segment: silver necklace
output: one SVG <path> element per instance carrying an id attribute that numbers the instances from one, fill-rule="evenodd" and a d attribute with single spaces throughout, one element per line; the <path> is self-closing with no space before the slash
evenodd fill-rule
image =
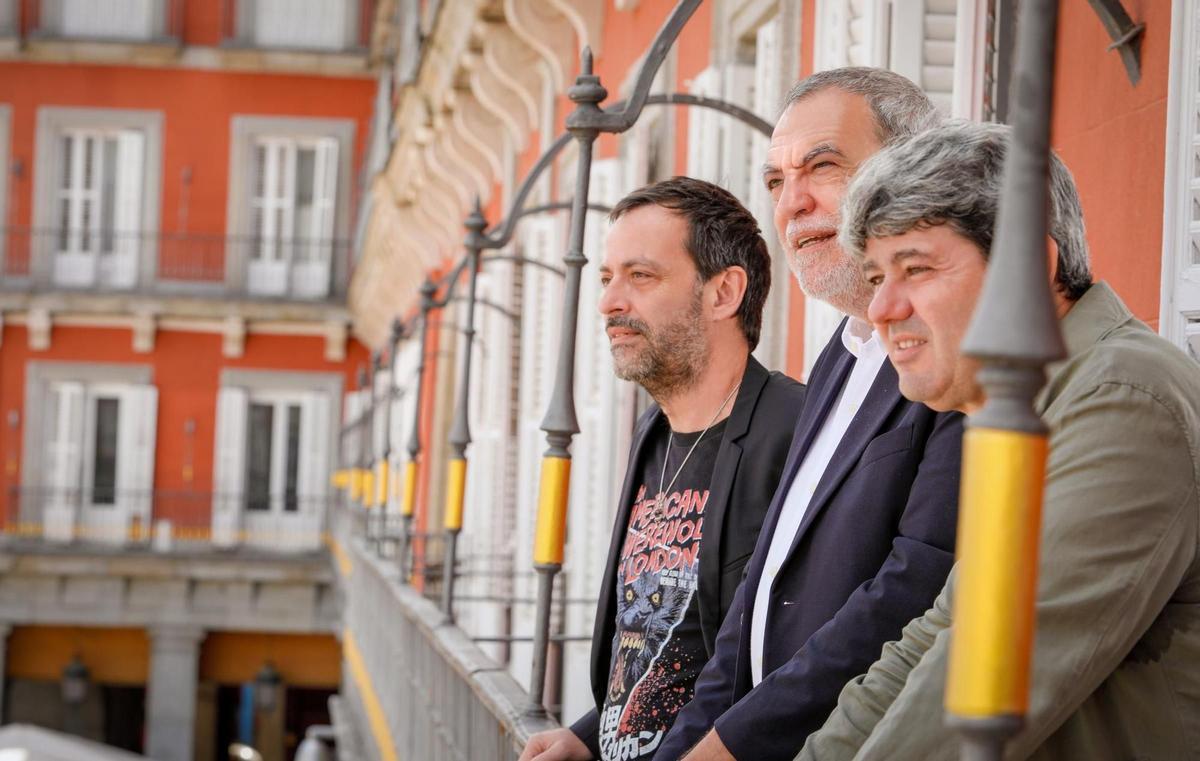
<path id="1" fill-rule="evenodd" d="M 740 388 L 740 381 L 730 392 L 720 406 L 708 424 L 690 447 L 671 480 L 664 489 L 665 474 L 673 440 L 673 431 L 669 431 L 668 446 L 664 456 L 664 461 L 661 473 L 658 493 L 656 498 L 654 511 L 650 518 L 655 521 L 662 516 L 664 510 L 665 496 L 671 489 L 684 468 L 687 462 L 708 430 L 712 427 L 726 406 Z"/>

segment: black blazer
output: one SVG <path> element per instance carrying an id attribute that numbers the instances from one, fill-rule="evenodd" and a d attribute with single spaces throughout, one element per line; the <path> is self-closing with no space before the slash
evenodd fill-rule
<path id="1" fill-rule="evenodd" d="M 684 707 L 655 757 L 656 761 L 676 760 L 714 726 L 726 747 L 739 761 L 789 761 L 831 713 L 843 684 L 865 671 L 879 657 L 883 644 L 899 638 L 904 625 L 928 609 L 943 585 L 953 562 L 959 483 L 962 415 L 936 412 L 900 397 L 896 372 L 886 360 L 822 476 L 771 589 L 763 652 L 763 681 L 752 690 L 749 644 L 753 606 L 779 512 L 794 478 L 856 361 L 842 344 L 840 327 L 812 370 L 806 400 L 787 463 L 742 584 L 719 633 L 715 653 L 698 678 L 694 700 Z"/>
<path id="2" fill-rule="evenodd" d="M 702 633 L 709 656 L 713 653 L 717 632 L 735 594 L 747 562 L 752 553 L 776 483 L 780 478 L 804 397 L 804 386 L 783 374 L 768 371 L 751 355 L 717 453 L 705 514 L 704 535 L 700 549 L 698 599 Z M 591 660 L 591 683 L 596 706 L 570 728 L 598 756 L 598 711 L 603 705 L 609 674 L 616 615 L 616 581 L 620 552 L 628 525 L 647 440 L 656 426 L 668 424 L 656 403 L 641 416 L 636 427 L 615 521 L 595 618 Z"/>

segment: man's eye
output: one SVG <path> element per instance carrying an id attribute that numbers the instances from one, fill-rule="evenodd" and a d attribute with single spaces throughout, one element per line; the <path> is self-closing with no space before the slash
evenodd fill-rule
<path id="1" fill-rule="evenodd" d="M 875 288 L 877 288 L 882 284 L 883 280 L 883 275 L 874 275 L 867 277 L 868 284 Z"/>
<path id="2" fill-rule="evenodd" d="M 769 191 L 772 191 L 781 186 L 782 180 L 778 178 L 769 178 L 764 181 L 765 188 Z"/>
<path id="3" fill-rule="evenodd" d="M 906 268 L 906 275 L 913 276 L 921 274 L 930 271 L 930 266 L 914 265 Z"/>

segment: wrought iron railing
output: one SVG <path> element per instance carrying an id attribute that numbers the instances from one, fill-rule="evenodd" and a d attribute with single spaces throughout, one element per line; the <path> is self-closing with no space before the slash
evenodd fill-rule
<path id="1" fill-rule="evenodd" d="M 332 499 L 282 494 L 272 495 L 261 507 L 245 495 L 186 490 L 126 490 L 31 487 L 13 487 L 3 493 L 0 512 L 2 535 L 10 546 L 15 544 L 55 546 L 90 544 L 146 549 L 161 552 L 248 548 L 294 552 L 318 551 L 327 543 L 327 528 Z"/>
<path id="2" fill-rule="evenodd" d="M 31 38 L 129 43 L 134 42 L 179 44 L 182 40 L 184 13 L 183 0 L 53 0 L 34 0 L 34 2 L 13 3 L 26 14 L 15 26 Z"/>
<path id="3" fill-rule="evenodd" d="M 349 271 L 351 247 L 349 240 L 334 238 L 265 238 L 261 236 L 137 231 L 43 229 L 15 226 L 0 228 L 0 290 L 84 290 L 90 292 L 129 292 L 168 296 L 176 295 L 309 301 L 338 300 L 345 292 L 345 272 Z"/>
<path id="4" fill-rule="evenodd" d="M 322 52 L 364 52 L 369 48 L 376 0 L 221 0 L 221 38 L 223 46 Z"/>

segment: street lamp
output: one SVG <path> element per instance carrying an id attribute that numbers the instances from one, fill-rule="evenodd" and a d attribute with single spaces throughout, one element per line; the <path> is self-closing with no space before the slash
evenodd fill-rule
<path id="1" fill-rule="evenodd" d="M 272 713 L 278 704 L 282 687 L 282 681 L 281 676 L 272 663 L 267 661 L 256 675 L 255 680 L 254 700 L 256 708 L 263 713 Z"/>
<path id="2" fill-rule="evenodd" d="M 69 707 L 76 707 L 82 704 L 86 698 L 89 684 L 89 671 L 76 653 L 62 671 L 61 688 L 63 702 Z"/>

